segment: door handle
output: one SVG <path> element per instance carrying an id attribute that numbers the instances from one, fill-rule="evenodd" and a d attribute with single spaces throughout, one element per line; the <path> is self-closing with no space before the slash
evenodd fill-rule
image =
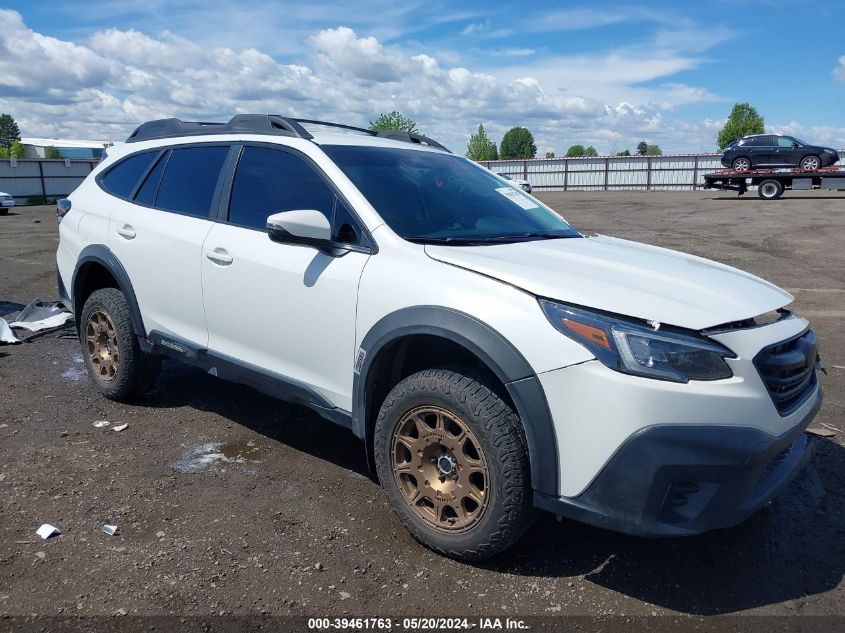
<path id="1" fill-rule="evenodd" d="M 130 240 L 136 237 L 136 233 L 133 228 L 129 225 L 125 225 L 122 227 L 117 229 L 116 231 L 118 235 L 128 240 Z"/>
<path id="2" fill-rule="evenodd" d="M 233 258 L 225 249 L 219 248 L 214 248 L 216 249 L 206 251 L 206 257 L 210 260 L 216 263 L 223 265 L 227 265 L 233 263 Z"/>

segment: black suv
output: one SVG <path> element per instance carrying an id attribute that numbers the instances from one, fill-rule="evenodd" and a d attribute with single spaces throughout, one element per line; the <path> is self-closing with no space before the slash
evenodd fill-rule
<path id="1" fill-rule="evenodd" d="M 807 144 L 793 137 L 763 134 L 746 136 L 732 143 L 725 148 L 721 161 L 722 165 L 740 171 L 744 171 L 758 167 L 798 167 L 809 170 L 834 165 L 839 159 L 839 153 L 834 149 Z"/>

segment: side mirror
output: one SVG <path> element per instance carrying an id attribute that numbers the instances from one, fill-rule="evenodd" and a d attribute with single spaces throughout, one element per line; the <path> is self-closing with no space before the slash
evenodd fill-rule
<path id="1" fill-rule="evenodd" d="M 799 146 L 799 144 L 798 143 L 793 141 L 791 144 L 791 148 L 793 149 L 797 149 Z"/>
<path id="2" fill-rule="evenodd" d="M 311 246 L 333 257 L 340 257 L 350 250 L 332 241 L 331 226 L 324 214 L 316 210 L 293 210 L 274 214 L 267 218 L 268 235 L 273 242 Z"/>

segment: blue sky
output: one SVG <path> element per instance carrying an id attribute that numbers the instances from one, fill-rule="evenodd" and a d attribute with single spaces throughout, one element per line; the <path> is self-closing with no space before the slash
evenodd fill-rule
<path id="1" fill-rule="evenodd" d="M 350 0 L 249 3 L 151 0 L 37 2 L 7 0 L 0 9 L 0 109 L 13 113 L 26 135 L 122 139 L 139 121 L 160 116 L 224 119 L 235 112 L 268 111 L 365 124 L 380 112 L 397 109 L 417 120 L 423 130 L 459 151 L 480 121 L 496 141 L 511 125 L 525 125 L 534 132 L 540 151 L 564 152 L 571 143 L 593 144 L 602 152 L 618 151 L 645 139 L 671 151 L 713 149 L 715 135 L 735 101 L 749 101 L 759 109 L 771 131 L 794 134 L 811 141 L 845 146 L 845 20 L 840 3 L 808 5 L 780 0 L 689 2 L 475 2 Z"/>

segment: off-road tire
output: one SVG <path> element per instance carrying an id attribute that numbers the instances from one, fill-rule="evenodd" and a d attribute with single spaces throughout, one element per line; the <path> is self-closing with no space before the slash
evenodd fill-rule
<path id="1" fill-rule="evenodd" d="M 457 366 L 420 371 L 404 379 L 391 390 L 381 407 L 374 431 L 374 457 L 378 476 L 393 510 L 414 538 L 424 545 L 445 556 L 466 561 L 475 561 L 490 557 L 510 547 L 531 524 L 534 517 L 527 446 L 520 419 L 498 391 L 492 380 L 470 367 Z M 465 531 L 451 534 L 438 529 L 419 516 L 400 489 L 394 470 L 394 434 L 407 413 L 423 406 L 433 406 L 457 415 L 478 441 L 483 452 L 489 474 L 486 504 L 483 512 L 474 524 Z"/>
<path id="2" fill-rule="evenodd" d="M 80 319 L 79 336 L 83 356 L 92 382 L 99 392 L 111 400 L 122 401 L 132 400 L 144 394 L 153 386 L 159 373 L 161 358 L 144 353 L 140 347 L 134 331 L 129 305 L 121 291 L 114 288 L 105 288 L 94 291 L 85 302 Z M 87 330 L 92 313 L 106 314 L 113 324 L 119 355 L 119 362 L 114 376 L 108 380 L 100 378 L 94 364 L 88 344 Z"/>

